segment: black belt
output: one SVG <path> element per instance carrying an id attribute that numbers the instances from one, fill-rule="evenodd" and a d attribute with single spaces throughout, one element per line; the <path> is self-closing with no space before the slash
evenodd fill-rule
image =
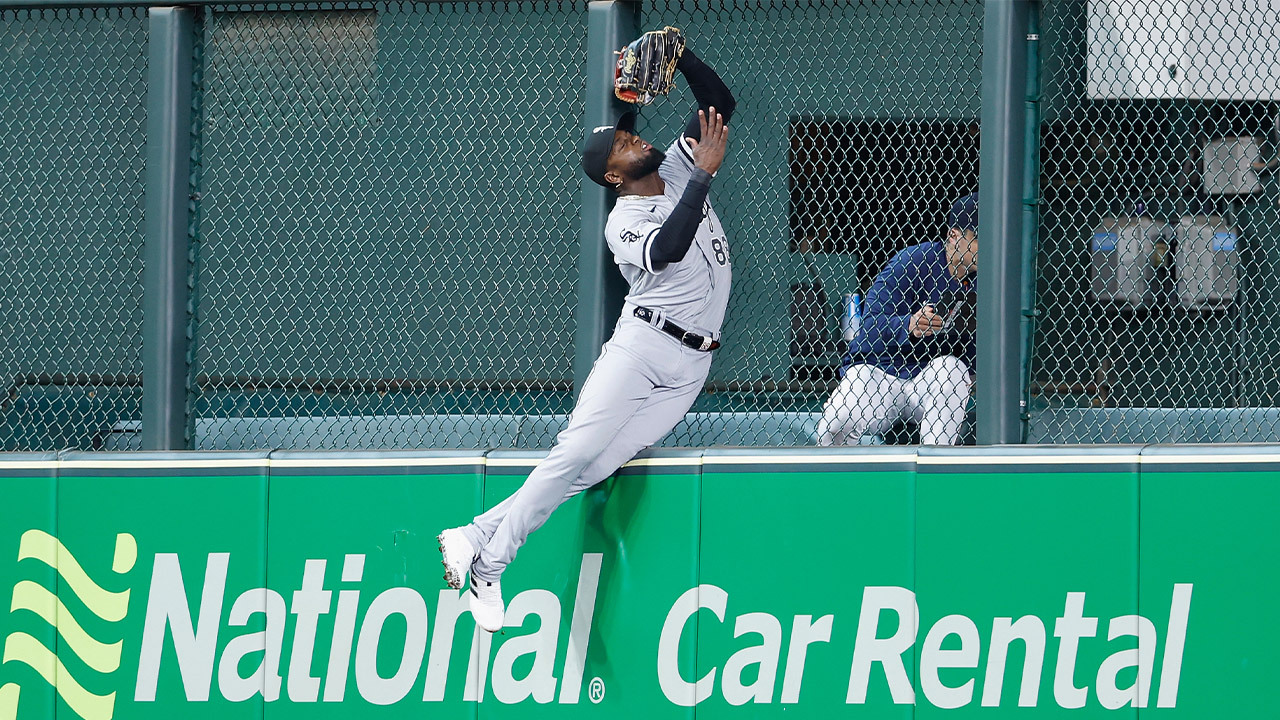
<path id="1" fill-rule="evenodd" d="M 720 348 L 720 342 L 686 330 L 676 324 L 664 319 L 659 329 L 663 332 L 675 338 L 685 346 L 695 350 L 709 352 Z M 633 312 L 635 317 L 651 325 L 655 314 L 653 310 L 642 307 L 636 307 Z"/>

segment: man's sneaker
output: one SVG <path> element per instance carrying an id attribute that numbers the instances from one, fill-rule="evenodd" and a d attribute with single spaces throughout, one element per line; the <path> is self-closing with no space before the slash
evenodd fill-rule
<path id="1" fill-rule="evenodd" d="M 460 528 L 453 528 L 442 531 L 437 537 L 445 571 L 444 579 L 451 589 L 461 589 L 464 585 L 464 580 L 470 567 L 476 556 L 476 551 Z"/>
<path id="2" fill-rule="evenodd" d="M 487 632 L 493 633 L 502 629 L 505 610 L 499 582 L 490 582 L 478 581 L 473 574 L 470 580 L 469 608 L 476 625 Z"/>

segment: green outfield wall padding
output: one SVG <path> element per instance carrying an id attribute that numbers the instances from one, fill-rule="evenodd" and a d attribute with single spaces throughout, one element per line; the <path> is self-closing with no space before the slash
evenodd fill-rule
<path id="1" fill-rule="evenodd" d="M 19 720 L 129 718 L 598 718 L 1063 717 L 1231 717 L 1269 706 L 1280 637 L 1270 609 L 1280 584 L 1273 560 L 1280 538 L 1270 518 L 1280 500 L 1280 446 L 1026 446 L 995 448 L 663 449 L 647 451 L 604 482 L 566 501 L 530 539 L 503 578 L 508 626 L 496 636 L 475 631 L 464 593 L 445 587 L 434 535 L 508 498 L 546 455 L 541 451 L 470 451 L 0 454 L 0 584 L 10 601 L 0 619 L 0 718 Z"/>
<path id="2" fill-rule="evenodd" d="M 7 648 L 15 641 L 25 645 L 16 658 L 7 657 L 0 673 L 0 717 L 12 717 L 20 706 L 26 718 L 54 718 L 55 696 L 52 686 L 43 679 L 38 669 L 41 652 L 53 653 L 57 648 L 57 635 L 46 602 L 32 601 L 42 597 L 46 599 L 58 590 L 57 557 L 32 552 L 46 538 L 57 537 L 57 455 L 50 453 L 4 454 L 5 462 L 0 463 L 0 495 L 3 505 L 0 515 L 0 592 L 0 610 L 10 611 L 0 626 L 0 640 Z"/>
<path id="3" fill-rule="evenodd" d="M 1278 576 L 1275 559 L 1280 551 L 1280 531 L 1272 516 L 1280 504 L 1280 471 L 1271 449 L 1251 445 L 1217 445 L 1205 452 L 1183 446 L 1155 446 L 1144 449 L 1140 514 L 1139 614 L 1150 618 L 1158 629 L 1168 623 L 1170 614 L 1169 589 L 1174 583 L 1196 583 L 1191 598 L 1192 615 L 1187 627 L 1186 648 L 1204 647 L 1209 653 L 1187 653 L 1180 675 L 1182 691 L 1176 712 L 1141 711 L 1142 715 L 1179 717 L 1232 716 L 1252 714 L 1258 706 L 1248 689 L 1280 674 L 1280 657 L 1273 649 L 1280 646 L 1280 628 L 1273 611 Z M 1168 667 L 1155 663 L 1152 687 L 1166 687 Z M 1218 693 L 1201 695 L 1192 687 L 1216 688 Z"/>
<path id="4" fill-rule="evenodd" d="M 863 607 L 864 585 L 915 589 L 914 511 L 915 481 L 914 453 L 875 447 L 860 451 L 836 450 L 837 463 L 811 461 L 815 453 L 763 453 L 757 450 L 707 450 L 702 469 L 701 586 L 718 588 L 726 594 L 723 619 L 703 613 L 698 635 L 699 677 L 716 670 L 716 680 L 707 699 L 696 707 L 698 718 L 777 718 L 830 716 L 849 711 L 850 662 Z M 876 667 L 863 678 L 866 705 L 857 710 L 859 717 L 910 720 L 913 706 L 893 704 L 884 670 Z M 905 678 L 915 677 L 914 652 L 903 655 Z M 885 613 L 885 631 L 899 620 Z M 741 583 L 740 578 L 754 576 L 759 582 Z"/>
<path id="5" fill-rule="evenodd" d="M 534 668 L 543 660 L 559 679 L 546 688 L 534 683 L 540 676 L 525 676 L 535 702 L 509 706 L 512 697 L 495 671 L 480 713 L 480 718 L 580 717 L 600 712 L 591 699 L 599 693 L 611 704 L 611 718 L 693 718 L 693 707 L 670 704 L 657 683 L 632 683 L 630 679 L 650 673 L 655 658 L 663 657 L 684 677 L 693 677 L 696 669 L 696 637 L 703 618 L 697 616 L 681 626 L 685 630 L 666 646 L 652 628 L 661 627 L 669 607 L 698 584 L 700 450 L 658 451 L 635 462 L 614 477 L 566 502 L 530 540 L 503 580 L 505 594 L 530 593 L 529 608 L 539 607 L 535 587 L 549 590 L 560 598 L 558 612 L 527 617 L 520 629 L 507 633 L 545 632 L 545 656 L 532 658 Z M 490 452 L 486 477 L 486 508 L 499 503 L 516 490 L 545 452 Z M 578 599 L 595 599 L 589 631 L 574 638 L 573 615 L 580 617 L 578 632 L 584 632 Z M 514 657 L 516 642 L 523 648 L 534 647 L 515 638 L 494 637 L 495 658 Z M 585 648 L 585 661 L 575 673 L 560 670 L 582 651 L 570 648 Z M 550 640 L 558 630 L 550 625 L 559 626 L 553 656 Z"/>
<path id="6" fill-rule="evenodd" d="M 60 674 L 58 717 L 140 717 L 194 696 L 208 698 L 182 710 L 162 713 L 193 718 L 262 719 L 265 682 L 253 681 L 253 664 L 247 660 L 235 667 L 214 665 L 213 658 L 230 656 L 253 641 L 234 642 L 236 636 L 282 629 L 266 611 L 272 606 L 260 593 L 243 595 L 243 589 L 267 587 L 268 452 L 221 454 L 211 468 L 177 454 L 112 453 L 109 463 L 97 462 L 104 456 L 64 453 L 58 472 L 59 541 L 85 574 L 79 584 L 64 570 L 57 596 L 95 642 L 119 645 L 106 663 L 107 651 L 85 640 L 86 651 L 60 641 L 58 658 L 85 694 L 78 693 Z M 244 684 L 231 678 L 233 671 L 251 679 L 255 693 L 242 696 Z M 236 631 L 220 632 L 213 624 L 221 617 Z M 137 679 L 126 688 L 116 684 L 119 677 Z"/>
<path id="7" fill-rule="evenodd" d="M 269 497 L 267 586 L 298 589 L 308 584 L 335 590 L 327 601 L 317 599 L 317 606 L 328 605 L 330 617 L 343 616 L 343 608 L 381 617 L 385 608 L 385 641 L 372 642 L 363 630 L 349 638 L 340 631 L 344 624 L 322 621 L 316 624 L 315 648 L 354 647 L 350 665 L 336 666 L 331 659 L 342 653 L 286 654 L 281 661 L 281 675 L 302 678 L 299 694 L 265 705 L 266 719 L 351 717 L 422 718 L 425 693 L 442 693 L 443 700 L 429 706 L 442 717 L 476 718 L 477 704 L 465 701 L 473 626 L 466 621 L 455 623 L 449 614 L 461 593 L 444 588 L 435 537 L 440 529 L 480 511 L 484 480 L 483 456 L 477 453 L 440 453 L 344 454 L 347 461 L 375 459 L 384 464 L 371 467 L 330 461 L 324 453 L 277 453 L 272 459 L 287 466 L 274 467 Z M 409 641 L 425 643 L 411 662 L 421 663 L 413 668 L 400 660 Z M 400 587 L 400 593 L 373 607 L 378 591 Z M 412 701 L 381 706 L 403 689 Z M 377 675 L 357 664 L 364 658 Z M 447 658 L 441 649 L 456 648 Z"/>
<path id="8" fill-rule="evenodd" d="M 943 647 L 972 653 L 966 660 L 921 675 L 922 700 L 916 708 L 916 718 L 1016 716 L 1019 704 L 1035 700 L 1038 708 L 1080 705 L 1076 716 L 1136 718 L 1136 707 L 1110 711 L 1100 705 L 1094 675 L 1117 649 L 1136 649 L 1137 637 L 1108 642 L 1079 642 L 1073 667 L 1065 670 L 1063 650 L 1071 647 L 1047 619 L 1062 615 L 1072 593 L 1079 593 L 1084 614 L 1102 618 L 1131 616 L 1138 612 L 1138 516 L 1139 448 L 1108 448 L 1056 450 L 1067 462 L 1037 465 L 1037 452 L 997 449 L 979 454 L 927 448 L 921 450 L 916 499 L 916 585 L 920 603 L 921 638 L 927 639 L 937 631 Z M 1024 682 L 1029 652 L 1026 641 L 1013 642 L 1001 674 L 991 652 L 1002 636 L 999 617 L 1019 618 L 1028 615 L 1046 619 L 1045 659 L 1038 683 Z M 958 615 L 970 620 L 944 623 L 944 618 Z M 942 636 L 943 628 L 955 628 L 962 634 Z M 1106 638 L 1105 620 L 1101 620 L 1100 640 Z M 1066 689 L 1061 678 L 1069 678 L 1072 686 Z"/>

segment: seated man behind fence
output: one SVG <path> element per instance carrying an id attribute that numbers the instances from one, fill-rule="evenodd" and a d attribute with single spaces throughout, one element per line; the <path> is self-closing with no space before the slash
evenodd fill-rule
<path id="1" fill-rule="evenodd" d="M 956 445 L 965 418 L 975 362 L 975 333 L 977 241 L 977 194 L 970 194 L 956 201 L 949 212 L 947 234 L 942 240 L 910 246 L 896 254 L 879 273 L 867 295 L 860 329 L 843 361 L 841 382 L 825 406 L 816 437 L 820 445 L 857 444 L 863 435 L 882 435 L 901 419 L 919 423 L 921 445 Z"/>

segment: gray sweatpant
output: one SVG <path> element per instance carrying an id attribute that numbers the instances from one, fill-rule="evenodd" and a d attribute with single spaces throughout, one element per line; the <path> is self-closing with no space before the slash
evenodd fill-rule
<path id="1" fill-rule="evenodd" d="M 663 438 L 685 415 L 703 387 L 710 368 L 712 354 L 686 348 L 670 336 L 632 317 L 621 318 L 583 387 L 567 427 L 558 435 L 554 446 L 515 493 L 462 529 L 474 547 L 482 548 L 471 572 L 479 581 L 496 582 L 531 532 L 541 527 L 553 511 L 566 500 L 604 480 L 643 449 Z"/>

